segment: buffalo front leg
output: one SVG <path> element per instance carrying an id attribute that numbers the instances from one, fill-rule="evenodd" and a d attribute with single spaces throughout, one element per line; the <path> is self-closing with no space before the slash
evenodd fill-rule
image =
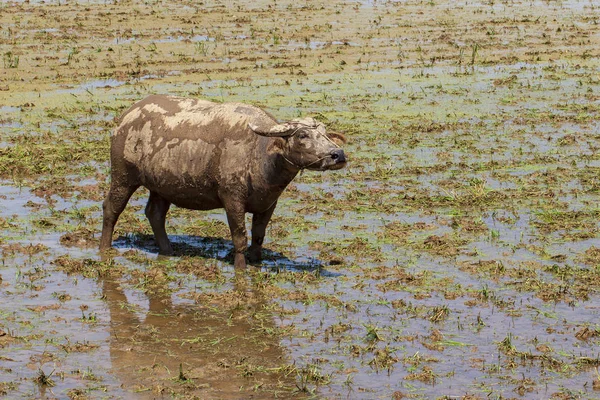
<path id="1" fill-rule="evenodd" d="M 242 204 L 225 204 L 226 213 L 234 247 L 234 268 L 246 268 L 245 252 L 247 249 L 247 235 L 245 225 L 245 212 Z"/>
<path id="2" fill-rule="evenodd" d="M 251 262 L 259 262 L 262 258 L 262 247 L 264 240 L 267 226 L 275 209 L 277 203 L 276 202 L 268 209 L 261 213 L 254 213 L 252 223 L 252 242 L 248 252 L 248 257 Z"/>
<path id="3" fill-rule="evenodd" d="M 123 211 L 132 194 L 136 191 L 139 186 L 123 186 L 115 184 L 113 180 L 108 194 L 103 203 L 103 222 L 102 233 L 100 243 L 100 250 L 104 250 L 110 248 L 112 244 L 112 237 L 116 223 L 120 215 Z"/>
<path id="4" fill-rule="evenodd" d="M 156 243 L 158 245 L 160 254 L 171 255 L 173 251 L 166 232 L 165 227 L 166 215 L 169 209 L 171 203 L 155 192 L 150 192 L 149 199 L 145 209 L 145 213 L 149 221 L 153 231 Z"/>

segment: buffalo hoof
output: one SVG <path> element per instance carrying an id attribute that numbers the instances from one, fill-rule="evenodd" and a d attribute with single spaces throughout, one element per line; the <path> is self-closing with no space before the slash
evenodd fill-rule
<path id="1" fill-rule="evenodd" d="M 173 249 L 173 248 L 170 243 L 167 242 L 166 244 L 162 243 L 164 244 L 157 243 L 158 245 L 158 254 L 160 254 L 162 256 L 172 256 L 174 252 Z"/>
<path id="2" fill-rule="evenodd" d="M 235 255 L 234 262 L 234 267 L 237 268 L 246 268 L 246 260 L 244 254 L 240 253 L 236 253 Z"/>
<path id="3" fill-rule="evenodd" d="M 251 246 L 248 250 L 248 260 L 252 263 L 259 263 L 262 259 L 262 251 L 260 247 L 253 247 Z"/>
<path id="4" fill-rule="evenodd" d="M 166 256 L 171 256 L 175 253 L 174 252 L 173 248 L 169 245 L 168 247 L 160 248 L 159 251 L 159 255 Z"/>

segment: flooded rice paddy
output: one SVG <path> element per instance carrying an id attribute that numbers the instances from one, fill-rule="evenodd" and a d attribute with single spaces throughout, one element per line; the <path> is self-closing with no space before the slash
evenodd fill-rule
<path id="1" fill-rule="evenodd" d="M 592 399 L 600 397 L 600 207 L 600 63 L 600 5 L 593 1 L 230 1 L 35 0 L 2 2 L 0 15 L 0 398 L 132 398 L 267 399 L 278 398 L 377 399 Z M 133 102 L 151 93 L 165 93 L 225 101 L 242 101 L 265 107 L 282 120 L 311 114 L 348 137 L 349 167 L 338 172 L 301 174 L 283 195 L 266 236 L 266 261 L 245 271 L 234 271 L 229 254 L 232 248 L 223 211 L 195 212 L 172 208 L 166 225 L 177 256 L 159 257 L 143 212 L 147 195 L 140 189 L 118 222 L 113 255 L 102 258 L 96 250 L 101 227 L 101 203 L 108 186 L 110 133 L 119 114 Z"/>

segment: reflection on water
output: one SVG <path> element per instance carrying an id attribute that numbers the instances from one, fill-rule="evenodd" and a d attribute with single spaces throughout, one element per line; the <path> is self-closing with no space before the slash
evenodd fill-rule
<path id="1" fill-rule="evenodd" d="M 224 308 L 200 300 L 198 305 L 187 305 L 175 304 L 169 294 L 160 291 L 147 297 L 148 307 L 144 312 L 139 312 L 140 307 L 129 301 L 125 292 L 118 282 L 107 280 L 101 282 L 103 296 L 110 311 L 110 357 L 112 365 L 112 374 L 118 378 L 127 391 L 137 393 L 144 398 L 154 398 L 159 394 L 168 396 L 175 394 L 195 395 L 205 398 L 236 399 L 248 396 L 255 398 L 271 398 L 284 391 L 283 387 L 293 385 L 295 374 L 287 377 L 279 367 L 285 363 L 285 357 L 277 336 L 265 334 L 274 330 L 273 318 L 263 311 L 264 299 L 255 291 L 247 290 L 245 276 L 236 276 L 236 288 L 219 298 Z M 262 392 L 253 392 L 259 386 Z"/>

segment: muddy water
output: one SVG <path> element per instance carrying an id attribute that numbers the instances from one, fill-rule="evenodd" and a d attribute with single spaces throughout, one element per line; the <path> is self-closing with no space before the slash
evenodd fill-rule
<path id="1" fill-rule="evenodd" d="M 183 273 L 174 281 L 162 272 L 131 276 L 132 280 L 117 279 L 122 272 L 113 259 L 101 261 L 95 249 L 97 241 L 92 238 L 88 243 L 81 240 L 64 241 L 66 236 L 35 225 L 50 212 L 30 212 L 31 204 L 42 200 L 27 190 L 3 186 L 3 215 L 10 216 L 6 223 L 12 227 L 3 240 L 2 293 L 2 321 L 1 342 L 4 352 L 2 358 L 3 394 L 10 397 L 49 398 L 108 394 L 109 398 L 128 398 L 134 394 L 141 398 L 169 397 L 177 393 L 212 398 L 236 398 L 247 396 L 265 399 L 280 395 L 295 396 L 282 382 L 289 376 L 288 385 L 292 387 L 294 376 L 287 368 L 282 374 L 280 364 L 288 358 L 275 336 L 263 334 L 275 328 L 272 316 L 265 308 L 266 300 L 245 276 L 234 276 L 233 269 L 222 262 L 212 262 L 211 269 L 218 269 L 220 291 L 224 291 L 224 299 L 198 298 L 203 289 Z M 66 201 L 53 212 L 58 213 L 73 206 Z M 145 265 L 157 258 L 151 254 L 141 256 Z M 123 259 L 129 269 L 138 267 L 139 257 L 133 263 Z M 46 375 L 46 384 L 40 384 L 40 374 Z M 168 267 L 169 260 L 158 261 L 162 267 Z M 143 290 L 149 282 L 152 290 Z M 13 225 L 18 218 L 21 226 Z M 110 272 L 101 272 L 105 266 Z M 76 229 L 72 236 L 80 235 Z"/>
<path id="2" fill-rule="evenodd" d="M 592 1 L 527 2 L 362 1 L 352 2 L 213 2 L 13 1 L 0 4 L 0 200 L 0 395 L 9 398 L 424 398 L 598 398 L 600 271 L 598 156 L 599 143 L 598 6 Z M 101 221 L 101 202 L 108 185 L 108 138 L 119 114 L 131 103 L 152 92 L 261 104 L 283 120 L 310 113 L 348 136 L 349 167 L 328 174 L 302 173 L 281 199 L 268 233 L 264 263 L 236 275 L 231 265 L 229 236 L 223 213 L 171 209 L 167 228 L 176 250 L 175 258 L 159 258 L 143 210 L 147 194 L 138 191 L 116 227 L 115 254 L 102 260 L 96 251 Z"/>

